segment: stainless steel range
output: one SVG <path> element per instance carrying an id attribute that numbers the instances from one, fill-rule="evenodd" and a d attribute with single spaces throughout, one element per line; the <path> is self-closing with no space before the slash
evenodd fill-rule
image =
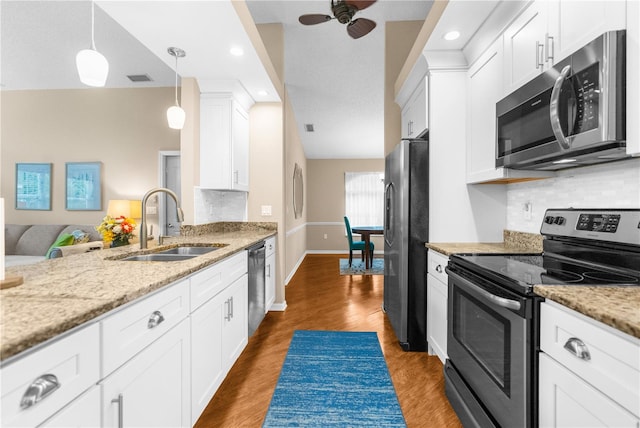
<path id="1" fill-rule="evenodd" d="M 537 427 L 537 354 L 539 339 L 539 302 L 544 299 L 534 294 L 534 285 L 603 285 L 640 286 L 640 209 L 549 209 L 546 213 L 540 230 L 544 237 L 542 254 L 472 255 L 453 255 L 446 270 L 449 276 L 448 325 L 448 359 L 445 365 L 446 394 L 465 427 Z"/>

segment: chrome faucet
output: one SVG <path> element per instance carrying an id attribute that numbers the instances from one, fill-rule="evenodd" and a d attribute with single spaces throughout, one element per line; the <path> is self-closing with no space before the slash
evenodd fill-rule
<path id="1" fill-rule="evenodd" d="M 173 198 L 176 204 L 177 218 L 178 222 L 184 222 L 184 215 L 179 203 L 177 195 L 171 190 L 166 188 L 155 188 L 150 190 L 143 196 L 141 204 L 142 215 L 140 227 L 140 249 L 146 249 L 147 247 L 146 210 L 146 204 L 148 199 L 151 195 L 155 193 L 162 192 L 166 193 Z"/>

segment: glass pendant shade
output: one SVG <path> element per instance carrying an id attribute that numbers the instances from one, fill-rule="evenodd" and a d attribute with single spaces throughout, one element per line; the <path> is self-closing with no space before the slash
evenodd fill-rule
<path id="1" fill-rule="evenodd" d="M 84 49 L 77 53 L 76 60 L 76 65 L 81 82 L 89 86 L 96 87 L 104 87 L 105 85 L 109 69 L 109 65 L 105 57 L 97 51 L 93 49 Z"/>
<path id="2" fill-rule="evenodd" d="M 178 105 L 175 105 L 167 109 L 167 117 L 169 128 L 181 130 L 184 126 L 186 115 L 184 110 Z"/>

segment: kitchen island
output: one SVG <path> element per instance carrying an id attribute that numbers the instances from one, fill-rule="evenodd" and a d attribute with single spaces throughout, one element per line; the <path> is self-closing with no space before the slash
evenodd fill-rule
<path id="1" fill-rule="evenodd" d="M 167 238 L 162 248 L 149 242 L 149 249 L 141 250 L 137 244 L 44 261 L 36 264 L 7 268 L 7 274 L 22 276 L 25 283 L 16 287 L 0 291 L 0 359 L 3 365 L 10 362 L 11 358 L 26 350 L 35 348 L 52 338 L 71 331 L 89 321 L 94 320 L 112 310 L 135 300 L 237 253 L 253 244 L 276 234 L 276 223 L 215 223 L 201 226 L 183 226 L 180 237 Z M 183 261 L 159 262 L 118 260 L 130 255 L 154 253 L 162 249 L 187 244 L 220 246 L 218 250 Z"/>

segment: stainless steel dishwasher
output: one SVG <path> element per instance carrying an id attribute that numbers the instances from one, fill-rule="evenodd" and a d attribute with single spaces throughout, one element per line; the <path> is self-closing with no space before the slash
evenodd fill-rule
<path id="1" fill-rule="evenodd" d="M 247 248 L 248 254 L 248 335 L 252 336 L 255 331 L 259 326 L 265 315 L 265 247 L 264 240 L 252 246 Z"/>

